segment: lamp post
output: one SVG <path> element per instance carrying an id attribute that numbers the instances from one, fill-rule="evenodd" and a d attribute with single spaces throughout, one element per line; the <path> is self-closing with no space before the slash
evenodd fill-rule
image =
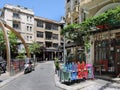
<path id="1" fill-rule="evenodd" d="M 65 65 L 66 61 L 66 54 L 65 43 L 65 36 L 63 37 L 64 41 L 63 47 L 64 53 L 63 57 L 64 63 Z"/>
<path id="2" fill-rule="evenodd" d="M 65 42 L 65 36 L 63 36 L 63 57 L 64 65 L 66 62 L 66 55 Z M 61 26 L 61 29 L 63 29 L 65 25 L 65 19 L 66 18 L 62 17 L 60 22 Z"/>

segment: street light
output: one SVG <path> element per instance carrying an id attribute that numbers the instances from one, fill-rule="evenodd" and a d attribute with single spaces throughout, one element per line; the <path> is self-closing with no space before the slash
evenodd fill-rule
<path id="1" fill-rule="evenodd" d="M 65 42 L 65 36 L 63 36 L 63 55 L 64 65 L 66 62 L 66 55 Z M 61 26 L 61 29 L 63 29 L 65 25 L 65 19 L 66 18 L 62 17 L 60 22 Z"/>

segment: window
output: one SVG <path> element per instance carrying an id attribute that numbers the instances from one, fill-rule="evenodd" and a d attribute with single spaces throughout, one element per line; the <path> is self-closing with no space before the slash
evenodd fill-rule
<path id="1" fill-rule="evenodd" d="M 58 30 L 58 25 L 49 23 L 46 23 L 45 29 L 52 30 L 50 29 L 57 30 Z"/>
<path id="2" fill-rule="evenodd" d="M 52 42 L 45 42 L 45 46 L 48 47 L 52 47 Z"/>
<path id="3" fill-rule="evenodd" d="M 37 22 L 37 27 L 43 27 L 43 21 L 39 20 Z"/>
<path id="4" fill-rule="evenodd" d="M 46 29 L 51 30 L 52 25 L 50 23 L 46 23 L 45 28 Z"/>
<path id="5" fill-rule="evenodd" d="M 20 18 L 20 17 L 18 13 L 13 13 L 13 17 L 16 18 Z"/>
<path id="6" fill-rule="evenodd" d="M 78 0 L 75 0 L 74 4 L 76 5 L 80 2 Z"/>
<path id="7" fill-rule="evenodd" d="M 20 29 L 20 23 L 16 22 L 13 22 L 13 28 L 18 29 Z"/>
<path id="8" fill-rule="evenodd" d="M 58 30 L 58 25 L 53 24 L 52 27 L 53 30 Z"/>
<path id="9" fill-rule="evenodd" d="M 30 31 L 32 31 L 32 27 L 30 25 Z"/>
<path id="10" fill-rule="evenodd" d="M 67 3 L 71 2 L 69 1 L 71 0 L 67 0 Z"/>
<path id="11" fill-rule="evenodd" d="M 52 38 L 52 32 L 45 32 L 45 37 L 47 40 L 51 40 Z"/>
<path id="12" fill-rule="evenodd" d="M 53 47 L 57 48 L 58 47 L 58 43 L 53 43 Z"/>
<path id="13" fill-rule="evenodd" d="M 43 32 L 37 31 L 37 37 L 42 38 L 43 38 Z"/>
<path id="14" fill-rule="evenodd" d="M 29 31 L 29 26 L 27 26 L 27 31 Z"/>
<path id="15" fill-rule="evenodd" d="M 32 17 L 30 17 L 30 23 L 32 21 Z"/>
<path id="16" fill-rule="evenodd" d="M 27 16 L 27 21 L 29 21 L 29 16 Z"/>
<path id="17" fill-rule="evenodd" d="M 29 41 L 29 36 L 27 36 L 27 41 Z"/>
<path id="18" fill-rule="evenodd" d="M 30 36 L 30 39 L 32 39 L 32 36 Z"/>
<path id="19" fill-rule="evenodd" d="M 53 34 L 53 39 L 59 40 L 58 39 L 58 34 Z"/>
<path id="20" fill-rule="evenodd" d="M 38 44 L 43 45 L 43 42 L 41 42 L 37 41 Z"/>

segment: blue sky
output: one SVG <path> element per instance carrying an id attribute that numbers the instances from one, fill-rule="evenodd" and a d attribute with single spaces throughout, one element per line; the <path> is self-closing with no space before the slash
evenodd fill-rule
<path id="1" fill-rule="evenodd" d="M 0 0 L 0 8 L 2 8 L 5 4 L 9 4 L 18 5 L 29 8 L 33 10 L 36 16 L 40 16 L 46 18 L 58 21 L 60 21 L 61 16 L 64 16 L 65 10 L 65 0 Z"/>

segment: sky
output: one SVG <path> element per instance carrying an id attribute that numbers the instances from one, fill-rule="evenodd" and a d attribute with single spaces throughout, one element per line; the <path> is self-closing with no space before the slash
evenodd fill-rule
<path id="1" fill-rule="evenodd" d="M 60 21 L 62 15 L 63 17 L 65 14 L 65 0 L 0 0 L 0 8 L 4 8 L 2 7 L 6 4 L 18 5 L 29 8 L 33 10 L 35 14 L 35 16 L 38 16 L 54 20 L 56 21 Z"/>

